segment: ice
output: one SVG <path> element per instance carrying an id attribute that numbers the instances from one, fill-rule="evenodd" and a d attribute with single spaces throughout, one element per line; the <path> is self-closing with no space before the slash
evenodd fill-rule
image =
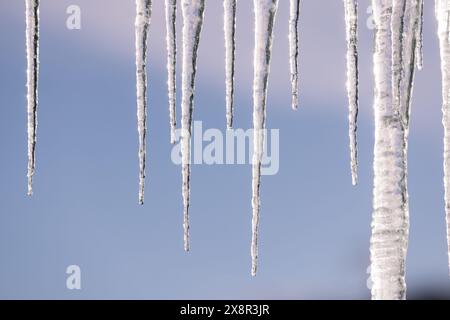
<path id="1" fill-rule="evenodd" d="M 137 112 L 139 141 L 139 165 L 140 169 L 139 180 L 139 203 L 143 205 L 144 201 L 145 170 L 146 162 L 146 143 L 147 121 L 147 73 L 146 69 L 147 57 L 147 44 L 151 13 L 151 0 L 136 0 L 136 19 L 135 23 L 136 43 L 136 74 L 137 96 Z"/>
<path id="2" fill-rule="evenodd" d="M 185 251 L 189 251 L 190 247 L 189 240 L 189 227 L 190 185 L 190 169 L 191 147 L 191 142 L 192 120 L 194 104 L 195 81 L 197 58 L 197 54 L 203 22 L 204 11 L 205 7 L 205 0 L 182 0 L 183 29 L 182 32 L 183 50 L 182 67 L 182 96 L 181 109 L 182 113 L 181 120 L 181 142 L 182 164 L 182 191 L 184 212 L 183 217 L 184 239 L 184 247 Z"/>
<path id="3" fill-rule="evenodd" d="M 254 128 L 253 143 L 254 147 L 252 161 L 252 206 L 253 210 L 252 223 L 252 242 L 251 247 L 252 265 L 251 274 L 255 277 L 257 270 L 258 248 L 258 232 L 260 212 L 260 194 L 261 172 L 261 165 L 264 148 L 264 132 L 266 121 L 266 110 L 267 90 L 271 56 L 273 37 L 273 30 L 278 4 L 278 0 L 254 0 L 255 30 L 254 69 L 253 92 L 253 124 Z"/>
<path id="4" fill-rule="evenodd" d="M 26 0 L 26 39 L 27 61 L 27 118 L 28 124 L 27 128 L 28 144 L 28 194 L 30 197 L 33 193 L 33 178 L 35 171 L 35 162 L 37 119 L 38 95 L 39 60 L 39 0 Z"/>

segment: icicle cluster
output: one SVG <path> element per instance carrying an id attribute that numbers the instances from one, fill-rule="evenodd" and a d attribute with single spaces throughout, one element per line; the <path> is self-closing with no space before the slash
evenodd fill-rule
<path id="1" fill-rule="evenodd" d="M 298 68 L 299 45 L 299 40 L 298 27 L 300 12 L 300 0 L 290 0 L 290 7 L 289 30 L 289 55 L 291 78 L 291 90 L 292 94 L 291 101 L 291 105 L 293 110 L 297 110 L 298 106 L 298 74 L 299 66 Z"/>
<path id="2" fill-rule="evenodd" d="M 147 73 L 146 69 L 147 59 L 147 46 L 148 36 L 151 14 L 151 0 L 136 0 L 136 19 L 135 23 L 136 49 L 136 62 L 137 106 L 137 113 L 139 140 L 139 162 L 140 166 L 139 183 L 139 203 L 143 205 L 144 201 L 145 170 L 146 162 L 146 143 L 147 121 Z"/>
<path id="3" fill-rule="evenodd" d="M 346 28 L 347 50 L 347 89 L 349 105 L 349 133 L 350 145 L 352 184 L 357 185 L 357 168 L 358 164 L 357 155 L 357 128 L 358 106 L 358 27 L 358 7 L 357 0 L 344 0 Z"/>
<path id="4" fill-rule="evenodd" d="M 450 265 L 450 0 L 436 0 L 435 12 L 438 23 L 438 34 L 440 47 L 442 82 L 442 93 L 443 105 L 442 105 L 444 133 L 444 175 L 445 197 L 445 207 L 447 227 L 448 254 L 449 258 L 449 267 Z"/>
<path id="5" fill-rule="evenodd" d="M 234 101 L 234 85 L 235 63 L 235 51 L 236 47 L 235 42 L 236 18 L 236 4 L 237 0 L 224 0 L 223 4 L 224 8 L 224 25 L 225 47 L 225 52 L 226 90 L 226 112 L 227 128 L 231 129 L 233 125 Z"/>
<path id="6" fill-rule="evenodd" d="M 415 70 L 423 67 L 423 0 L 372 0 L 376 30 L 374 55 L 375 99 L 374 104 L 375 126 L 373 210 L 371 245 L 371 277 L 373 282 L 372 299 L 406 299 L 405 264 L 408 245 L 409 219 L 407 180 L 407 161 L 409 122 Z M 273 37 L 273 29 L 279 0 L 253 0 L 255 20 L 254 75 L 253 84 L 253 123 L 252 192 L 252 235 L 251 252 L 252 262 L 251 275 L 256 276 L 258 253 L 258 233 L 260 210 L 261 167 L 264 150 L 267 92 Z M 182 37 L 182 72 L 181 135 L 184 248 L 189 251 L 190 164 L 191 154 L 191 141 L 197 56 L 204 15 L 205 0 L 181 0 L 183 22 Z M 136 0 L 136 19 L 135 23 L 137 114 L 139 138 L 139 203 L 143 204 L 146 159 L 147 105 L 147 46 L 152 4 L 152 0 Z M 32 195 L 32 184 L 35 167 L 35 155 L 38 95 L 39 51 L 39 0 L 26 0 L 27 99 L 28 141 L 28 194 Z M 445 201 L 450 266 L 450 0 L 436 0 L 436 14 L 441 55 L 444 139 L 444 167 Z M 344 0 L 347 47 L 347 89 L 349 105 L 349 129 L 352 178 L 353 184 L 357 184 L 357 143 L 356 139 L 358 106 L 358 0 Z M 237 0 L 223 0 L 224 12 L 224 31 L 226 55 L 226 109 L 227 129 L 233 126 L 233 112 L 235 61 L 236 8 Z M 176 0 L 165 0 L 168 88 L 170 123 L 170 142 L 175 143 L 176 113 Z M 298 65 L 299 45 L 298 26 L 301 0 L 290 0 L 289 37 L 289 53 L 292 99 L 292 109 L 298 109 Z"/>
<path id="7" fill-rule="evenodd" d="M 182 0 L 182 10 L 183 22 L 182 37 L 183 45 L 182 74 L 181 131 L 182 174 L 182 191 L 184 211 L 183 219 L 184 235 L 184 249 L 189 252 L 189 216 L 190 194 L 190 169 L 191 147 L 191 134 L 194 104 L 195 78 L 196 72 L 197 54 L 203 22 L 205 4 L 205 0 Z"/>
<path id="8" fill-rule="evenodd" d="M 39 64 L 39 0 L 26 0 L 26 39 L 27 61 L 27 106 L 28 136 L 28 195 L 31 196 L 33 192 L 32 185 L 35 168 L 36 133 L 37 125 L 38 90 Z"/>
<path id="9" fill-rule="evenodd" d="M 254 69 L 253 92 L 253 126 L 254 130 L 253 139 L 252 176 L 252 206 L 253 210 L 252 225 L 252 243 L 251 247 L 252 265 L 251 275 L 255 276 L 257 269 L 258 247 L 258 233 L 260 210 L 260 194 L 261 166 L 264 149 L 264 132 L 266 120 L 266 110 L 267 90 L 273 38 L 273 30 L 278 4 L 278 0 L 254 0 L 255 30 Z"/>
<path id="10" fill-rule="evenodd" d="M 167 46 L 167 60 L 168 82 L 169 111 L 170 119 L 170 141 L 173 145 L 176 139 L 175 135 L 176 125 L 176 10 L 177 4 L 176 0 L 165 0 L 165 7 L 166 29 L 167 34 L 166 38 Z"/>
<path id="11" fill-rule="evenodd" d="M 410 108 L 415 66 L 417 65 L 416 52 L 419 52 L 421 20 L 421 0 L 372 0 L 376 27 L 374 60 L 375 92 L 374 110 L 375 114 L 375 130 L 373 212 L 371 246 L 371 275 L 373 283 L 372 292 L 372 299 L 406 299 L 405 271 L 406 252 L 408 247 L 409 217 L 407 182 L 407 154 Z"/>

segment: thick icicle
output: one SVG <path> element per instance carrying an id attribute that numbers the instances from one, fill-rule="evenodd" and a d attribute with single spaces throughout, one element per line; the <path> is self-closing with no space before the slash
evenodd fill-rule
<path id="1" fill-rule="evenodd" d="M 298 73 L 299 65 L 298 67 L 299 45 L 299 40 L 298 25 L 300 13 L 300 0 L 290 0 L 290 7 L 289 30 L 289 49 L 290 62 L 291 84 L 291 91 L 292 95 L 291 100 L 291 105 L 293 110 L 297 110 L 298 106 Z"/>
<path id="2" fill-rule="evenodd" d="M 33 192 L 32 186 L 34 171 L 35 173 L 35 156 L 36 140 L 37 118 L 38 96 L 39 59 L 39 0 L 26 0 L 26 39 L 27 61 L 27 120 L 28 124 L 27 128 L 28 142 L 28 195 L 31 196 Z"/>
<path id="3" fill-rule="evenodd" d="M 372 0 L 376 28 L 374 62 L 375 86 L 375 101 L 374 105 L 375 119 L 375 130 L 373 212 L 371 246 L 371 275 L 373 283 L 372 292 L 372 299 L 405 299 L 406 295 L 405 270 L 406 254 L 408 245 L 409 223 L 408 195 L 407 186 L 407 155 L 410 106 L 416 61 L 415 56 L 420 16 L 420 5 L 418 0 Z"/>
<path id="4" fill-rule="evenodd" d="M 404 240 L 407 235 L 405 228 L 406 218 L 403 195 L 404 183 L 403 179 L 405 172 L 403 157 L 403 132 L 401 122 L 393 111 L 392 103 L 391 66 L 391 30 L 392 0 L 373 0 L 374 18 L 376 26 L 374 62 L 375 88 L 375 100 L 374 104 L 375 120 L 375 130 L 373 212 L 371 246 L 371 277 L 373 282 L 372 293 L 372 299 L 400 299 L 405 298 L 406 286 L 404 277 L 405 267 L 405 259 Z"/>
<path id="5" fill-rule="evenodd" d="M 436 0 L 436 7 L 435 7 L 438 24 L 438 33 L 440 44 L 441 67 L 442 77 L 442 95 L 443 103 L 442 107 L 444 132 L 444 175 L 445 197 L 445 205 L 447 228 L 448 251 L 449 265 L 450 267 L 450 0 Z"/>
<path id="6" fill-rule="evenodd" d="M 147 58 L 147 44 L 151 13 L 151 0 L 136 0 L 136 18 L 135 23 L 136 59 L 137 113 L 139 140 L 139 162 L 140 166 L 139 183 L 139 203 L 144 204 L 145 165 L 146 167 L 146 143 L 147 121 L 147 74 L 146 70 Z"/>
<path id="7" fill-rule="evenodd" d="M 254 67 L 253 94 L 253 124 L 254 128 L 253 137 L 252 179 L 252 206 L 253 210 L 252 223 L 252 242 L 251 246 L 252 266 L 251 274 L 255 277 L 257 269 L 258 247 L 258 233 L 260 210 L 260 192 L 261 166 L 264 147 L 266 111 L 267 90 L 273 38 L 273 28 L 278 5 L 278 0 L 254 0 L 255 32 Z"/>
<path id="8" fill-rule="evenodd" d="M 167 60 L 168 82 L 169 111 L 170 117 L 170 141 L 173 145 L 176 139 L 175 135 L 176 125 L 176 12 L 177 0 L 165 0 L 165 8 L 166 28 L 167 36 L 166 34 L 167 50 Z"/>
<path id="9" fill-rule="evenodd" d="M 184 249 L 189 252 L 189 216 L 190 194 L 190 173 L 191 141 L 192 119 L 194 104 L 195 78 L 196 70 L 197 54 L 203 22 L 205 4 L 205 0 L 182 0 L 183 29 L 182 33 L 183 43 L 182 74 L 182 100 L 181 107 L 182 111 L 181 122 L 181 141 L 182 163 L 182 191 L 184 211 L 184 220 L 183 224 L 184 230 Z"/>
<path id="10" fill-rule="evenodd" d="M 235 42 L 236 20 L 236 4 L 237 0 L 224 0 L 223 4 L 224 8 L 224 25 L 225 47 L 225 52 L 226 89 L 226 110 L 227 128 L 231 129 L 233 125 L 234 101 L 234 86 L 235 64 L 235 49 L 236 47 Z"/>
<path id="11" fill-rule="evenodd" d="M 349 134 L 350 144 L 351 166 L 352 181 L 353 185 L 356 185 L 358 180 L 357 173 L 358 160 L 357 157 L 357 128 L 358 106 L 358 72 L 358 7 L 357 0 L 344 0 L 345 10 L 346 29 L 347 47 L 347 88 L 349 107 Z"/>

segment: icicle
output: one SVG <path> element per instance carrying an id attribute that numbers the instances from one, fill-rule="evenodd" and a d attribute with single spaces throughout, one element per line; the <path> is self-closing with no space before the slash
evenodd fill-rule
<path id="1" fill-rule="evenodd" d="M 398 114 L 400 111 L 400 97 L 402 93 L 402 77 L 404 53 L 403 50 L 404 49 L 403 42 L 403 35 L 405 31 L 404 21 L 406 9 L 406 0 L 393 0 L 392 17 L 391 25 L 392 39 L 392 84 L 393 104 L 393 108 L 394 112 Z"/>
<path id="2" fill-rule="evenodd" d="M 298 70 L 299 42 L 298 26 L 300 11 L 300 0 L 290 0 L 290 7 L 289 30 L 290 64 L 291 82 L 291 93 L 292 91 L 291 105 L 293 110 L 297 110 L 298 106 Z"/>
<path id="3" fill-rule="evenodd" d="M 442 107 L 444 132 L 444 175 L 445 197 L 445 205 L 447 228 L 448 254 L 450 267 L 450 0 L 436 0 L 436 15 L 438 23 L 438 33 L 440 45 L 441 66 L 442 78 L 442 95 L 443 103 Z"/>
<path id="4" fill-rule="evenodd" d="M 28 125 L 27 129 L 28 133 L 28 193 L 29 197 L 33 194 L 32 183 L 35 170 L 35 156 L 36 140 L 37 118 L 38 96 L 39 59 L 39 0 L 26 0 L 26 39 L 27 61 L 27 117 Z"/>
<path id="5" fill-rule="evenodd" d="M 356 185 L 358 180 L 357 173 L 358 160 L 357 159 L 357 128 L 358 106 L 358 24 L 358 7 L 357 0 L 344 0 L 345 10 L 346 29 L 347 47 L 347 87 L 349 106 L 349 135 L 350 143 L 351 165 L 352 181 L 353 185 Z"/>
<path id="6" fill-rule="evenodd" d="M 256 275 L 257 268 L 258 248 L 258 233 L 260 209 L 260 193 L 261 165 L 264 148 L 264 135 L 266 112 L 266 103 L 268 80 L 273 38 L 273 27 L 278 6 L 278 0 L 254 0 L 255 32 L 254 67 L 253 94 L 253 123 L 254 127 L 253 146 L 254 146 L 252 164 L 252 206 L 253 210 L 252 227 L 252 243 L 251 247 L 252 265 L 252 276 Z"/>
<path id="7" fill-rule="evenodd" d="M 226 110 L 227 128 L 231 129 L 233 124 L 234 100 L 234 85 L 235 63 L 235 47 L 236 13 L 236 0 L 224 0 L 223 4 L 224 8 L 224 25 L 225 47 L 225 53 L 226 59 L 225 63 L 226 73 Z"/>
<path id="8" fill-rule="evenodd" d="M 165 0 L 165 7 L 166 27 L 167 37 L 166 35 L 167 49 L 168 90 L 169 103 L 170 123 L 170 140 L 173 145 L 176 139 L 175 135 L 176 125 L 176 4 L 177 0 Z"/>
<path id="9" fill-rule="evenodd" d="M 393 101 L 393 111 L 398 112 L 407 130 L 409 123 L 409 112 L 415 69 L 418 63 L 419 57 L 418 45 L 421 40 L 421 36 L 420 32 L 421 26 L 421 16 L 422 4 L 420 0 L 414 0 L 410 1 L 404 0 L 394 0 L 393 16 L 391 25 L 393 41 L 392 61 Z"/>
<path id="10" fill-rule="evenodd" d="M 190 175 L 191 141 L 192 118 L 194 105 L 195 78 L 196 70 L 197 54 L 202 27 L 205 4 L 205 0 L 182 0 L 183 28 L 183 49 L 182 72 L 182 105 L 181 130 L 182 174 L 183 183 L 182 188 L 184 211 L 184 249 L 189 252 L 189 216 L 190 194 Z"/>
<path id="11" fill-rule="evenodd" d="M 418 67 L 418 60 L 421 58 L 416 55 L 420 53 L 417 49 L 418 44 L 421 40 L 421 35 L 419 31 L 421 29 L 422 19 L 422 5 L 421 0 L 413 0 L 411 1 L 406 1 L 405 13 L 403 27 L 403 47 L 402 52 L 403 56 L 402 60 L 401 77 L 401 84 L 400 107 L 399 111 L 402 118 L 405 129 L 405 133 L 406 147 L 409 130 L 409 123 L 411 103 L 415 73 L 415 68 Z"/>
<path id="12" fill-rule="evenodd" d="M 372 293 L 372 299 L 405 299 L 406 295 L 405 270 L 406 254 L 408 245 L 409 223 L 408 193 L 407 186 L 407 157 L 410 107 L 414 76 L 414 69 L 417 61 L 415 56 L 420 18 L 420 4 L 418 0 L 373 0 L 374 15 L 376 27 L 374 63 L 375 85 L 375 101 L 374 105 L 375 117 L 374 183 L 374 191 L 371 248 L 371 274 L 373 282 Z"/>
<path id="13" fill-rule="evenodd" d="M 135 23 L 136 49 L 136 70 L 137 92 L 137 112 L 139 141 L 139 161 L 140 165 L 139 186 L 139 203 L 144 204 L 145 165 L 146 167 L 146 143 L 147 121 L 147 74 L 146 70 L 147 56 L 147 44 L 150 20 L 151 16 L 151 0 L 136 0 L 136 19 Z"/>
<path id="14" fill-rule="evenodd" d="M 391 28 L 392 0 L 373 0 L 374 18 L 376 26 L 374 62 L 375 86 L 375 139 L 374 162 L 374 183 L 373 204 L 374 208 L 372 224 L 371 253 L 371 275 L 373 283 L 372 292 L 372 299 L 401 299 L 405 297 L 406 286 L 404 276 L 405 253 L 404 249 L 405 227 L 406 217 L 404 209 L 404 200 L 402 196 L 404 192 L 403 178 L 405 171 L 403 157 L 403 131 L 399 118 L 394 116 L 392 108 L 391 63 Z"/>
<path id="15" fill-rule="evenodd" d="M 423 21 L 424 17 L 423 16 L 423 12 L 424 0 L 419 0 L 420 19 L 417 31 L 416 39 L 417 37 L 416 53 L 415 53 L 417 61 L 417 68 L 420 70 L 424 69 L 423 68 Z"/>

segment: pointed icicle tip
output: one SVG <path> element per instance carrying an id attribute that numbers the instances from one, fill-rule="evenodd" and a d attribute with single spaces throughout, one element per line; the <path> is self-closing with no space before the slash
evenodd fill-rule
<path id="1" fill-rule="evenodd" d="M 273 28 L 278 5 L 278 0 L 254 0 L 255 37 L 254 54 L 254 69 L 253 92 L 253 145 L 252 170 L 252 241 L 251 245 L 252 263 L 252 275 L 256 275 L 258 254 L 258 234 L 260 211 L 260 195 L 261 173 L 261 167 L 264 148 L 264 132 L 266 120 L 266 113 L 267 91 L 268 81 L 273 39 Z"/>
<path id="2" fill-rule="evenodd" d="M 347 84 L 346 82 L 348 100 L 349 116 L 348 114 L 349 128 L 350 162 L 352 181 L 352 185 L 356 186 L 358 182 L 358 177 L 357 173 L 358 167 L 357 128 L 357 123 L 359 104 L 359 80 L 358 57 L 358 5 L 357 0 L 344 0 L 345 17 L 346 27 L 347 52 L 346 56 L 347 72 Z"/>
<path id="3" fill-rule="evenodd" d="M 28 161 L 27 176 L 28 180 L 27 191 L 27 196 L 32 196 L 33 192 L 33 177 L 35 172 L 36 148 L 37 134 L 36 136 L 37 126 L 38 90 L 39 66 L 39 8 L 40 0 L 25 0 L 26 9 L 25 13 L 26 17 L 26 44 L 27 66 L 27 135 Z"/>
<path id="4" fill-rule="evenodd" d="M 151 0 L 136 0 L 135 36 L 136 72 L 137 115 L 139 146 L 138 157 L 139 155 L 139 203 L 142 205 L 144 201 L 145 171 L 146 165 L 146 146 L 147 124 L 147 73 L 146 69 L 147 59 L 147 46 L 149 29 L 151 16 L 152 2 Z"/>
<path id="5" fill-rule="evenodd" d="M 226 88 L 226 111 L 227 129 L 231 129 L 233 127 L 234 107 L 234 88 L 236 45 L 235 41 L 236 25 L 236 0 L 223 0 L 224 14 L 224 26 L 225 48 L 225 64 L 226 82 L 225 80 Z"/>
<path id="6" fill-rule="evenodd" d="M 185 209 L 183 226 L 184 232 L 184 250 L 185 252 L 189 252 L 190 250 L 190 227 L 188 218 L 189 216 L 187 211 L 189 210 L 187 209 Z"/>
<path id="7" fill-rule="evenodd" d="M 290 6 L 289 29 L 289 56 L 290 66 L 291 88 L 291 106 L 294 111 L 298 109 L 298 88 L 299 66 L 298 60 L 299 58 L 299 35 L 298 28 L 300 13 L 300 7 L 301 3 L 300 0 L 290 0 Z"/>
<path id="8" fill-rule="evenodd" d="M 176 44 L 176 18 L 177 0 L 165 0 L 166 35 L 167 58 L 168 88 L 169 110 L 169 114 L 170 118 L 169 122 L 170 126 L 170 144 L 176 144 L 176 55 L 177 51 Z"/>
<path id="9" fill-rule="evenodd" d="M 205 0 L 182 0 L 182 14 L 183 18 L 182 39 L 183 46 L 182 71 L 182 76 L 181 127 L 181 143 L 182 165 L 182 195 L 183 201 L 184 241 L 184 247 L 187 252 L 189 249 L 189 217 L 190 195 L 190 169 L 191 147 L 191 135 L 193 118 L 195 83 L 195 77 L 197 65 L 197 54 L 203 22 L 205 4 Z"/>

